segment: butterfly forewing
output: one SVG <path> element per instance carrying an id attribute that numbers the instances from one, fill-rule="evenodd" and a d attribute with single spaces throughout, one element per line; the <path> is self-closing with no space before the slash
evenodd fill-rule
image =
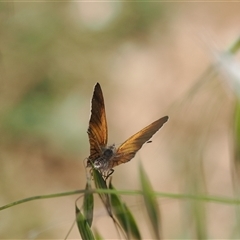
<path id="1" fill-rule="evenodd" d="M 91 115 L 89 123 L 88 133 L 90 145 L 90 153 L 89 160 L 90 158 L 92 162 L 93 161 L 100 156 L 101 156 L 103 147 L 106 147 L 107 141 L 107 124 L 105 110 L 103 94 L 99 83 L 98 82 L 95 86 L 92 99 L 92 104 Z"/>
<path id="2" fill-rule="evenodd" d="M 132 136 L 128 139 L 118 148 L 114 158 L 110 160 L 109 168 L 112 168 L 122 163 L 125 163 L 131 160 L 135 155 L 137 151 L 141 148 L 143 144 L 149 140 L 163 125 L 166 121 L 167 123 L 168 117 L 166 116 L 152 123 L 143 129 Z"/>

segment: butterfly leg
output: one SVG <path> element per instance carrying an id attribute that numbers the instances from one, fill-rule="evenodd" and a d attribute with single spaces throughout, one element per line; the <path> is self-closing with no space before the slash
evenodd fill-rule
<path id="1" fill-rule="evenodd" d="M 114 171 L 114 169 L 110 169 L 107 173 L 107 175 L 105 177 L 105 182 L 108 178 L 108 177 L 112 175 Z"/>

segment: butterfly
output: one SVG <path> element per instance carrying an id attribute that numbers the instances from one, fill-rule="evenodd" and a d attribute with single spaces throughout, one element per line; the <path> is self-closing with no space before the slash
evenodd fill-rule
<path id="1" fill-rule="evenodd" d="M 108 139 L 108 131 L 107 124 L 104 101 L 103 95 L 100 84 L 98 83 L 94 86 L 94 90 L 91 105 L 92 103 L 90 122 L 89 120 L 88 134 L 90 146 L 90 155 L 87 159 L 87 167 L 92 167 L 100 172 L 106 179 L 114 172 L 113 168 L 123 163 L 125 163 L 131 160 L 144 143 L 148 142 L 151 137 L 162 127 L 164 123 L 168 121 L 168 116 L 163 117 L 152 123 L 135 134 L 129 138 L 124 142 L 116 149 L 115 144 L 107 145 Z"/>

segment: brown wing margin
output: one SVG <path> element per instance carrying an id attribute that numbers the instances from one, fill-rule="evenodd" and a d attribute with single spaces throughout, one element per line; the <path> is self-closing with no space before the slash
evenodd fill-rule
<path id="1" fill-rule="evenodd" d="M 92 100 L 91 116 L 90 118 L 88 131 L 87 132 L 89 137 L 90 147 L 90 156 L 89 158 L 94 161 L 101 153 L 101 147 L 106 146 L 107 142 L 107 124 L 105 110 L 104 100 L 103 95 L 100 84 L 98 83 L 94 86 L 94 90 Z"/>
<path id="2" fill-rule="evenodd" d="M 122 163 L 125 163 L 131 160 L 142 146 L 147 141 L 162 127 L 164 123 L 168 121 L 168 116 L 165 116 L 152 123 L 143 129 L 132 136 L 128 139 L 117 149 L 116 156 L 111 160 L 109 168 L 112 168 Z"/>

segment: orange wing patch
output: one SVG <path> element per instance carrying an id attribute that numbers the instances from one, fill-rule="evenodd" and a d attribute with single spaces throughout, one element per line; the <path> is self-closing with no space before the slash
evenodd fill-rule
<path id="1" fill-rule="evenodd" d="M 145 143 L 162 127 L 165 122 L 167 122 L 168 118 L 166 115 L 165 117 L 161 118 L 158 120 L 152 123 L 143 129 L 132 136 L 128 139 L 117 149 L 115 157 L 113 159 L 112 158 L 108 168 L 112 168 L 117 166 L 123 163 L 125 163 L 131 160 L 142 146 Z"/>
<path id="2" fill-rule="evenodd" d="M 92 99 L 92 104 L 91 115 L 89 123 L 89 127 L 87 132 L 89 137 L 90 147 L 90 153 L 89 160 L 90 158 L 93 163 L 96 158 L 100 157 L 102 153 L 102 149 L 107 146 L 107 139 L 108 135 L 107 130 L 107 125 L 105 109 L 103 94 L 99 83 L 98 82 L 95 86 Z"/>

